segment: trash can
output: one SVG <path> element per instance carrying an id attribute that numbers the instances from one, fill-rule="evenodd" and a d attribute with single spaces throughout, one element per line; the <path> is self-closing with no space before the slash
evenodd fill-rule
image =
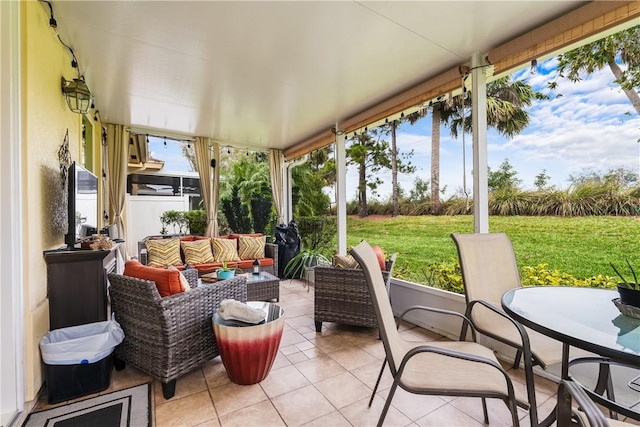
<path id="1" fill-rule="evenodd" d="M 98 392 L 108 388 L 113 364 L 113 350 L 124 339 L 124 333 L 120 325 L 114 320 L 110 320 L 52 330 L 41 339 L 39 344 L 46 372 L 45 376 L 49 403 L 51 404 Z"/>
<path id="2" fill-rule="evenodd" d="M 301 248 L 301 240 L 298 233 L 297 225 L 293 219 L 287 224 L 280 224 L 276 226 L 275 238 L 275 242 L 278 246 L 278 277 L 282 279 L 301 278 L 299 277 L 284 277 L 284 270 L 288 262 L 300 252 Z"/>

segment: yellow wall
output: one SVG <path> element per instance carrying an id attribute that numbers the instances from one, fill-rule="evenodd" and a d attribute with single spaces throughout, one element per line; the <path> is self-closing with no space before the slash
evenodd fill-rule
<path id="1" fill-rule="evenodd" d="M 24 263 L 25 356 L 26 402 L 33 399 L 44 382 L 38 342 L 49 329 L 49 316 L 47 295 L 46 266 L 43 256 L 43 250 L 59 248 L 64 245 L 64 233 L 56 223 L 67 225 L 65 221 L 58 214 L 66 210 L 64 199 L 65 190 L 60 179 L 58 150 L 68 129 L 71 156 L 71 160 L 78 160 L 81 134 L 81 115 L 70 111 L 61 92 L 61 76 L 68 80 L 76 77 L 76 71 L 72 69 L 70 56 L 58 40 L 54 29 L 48 26 L 49 16 L 44 3 L 31 1 L 22 3 L 22 80 L 23 186 Z M 96 123 L 93 129 L 100 129 L 100 124 Z M 95 161 L 100 165 L 100 156 Z M 90 121 L 95 116 L 91 112 Z"/>

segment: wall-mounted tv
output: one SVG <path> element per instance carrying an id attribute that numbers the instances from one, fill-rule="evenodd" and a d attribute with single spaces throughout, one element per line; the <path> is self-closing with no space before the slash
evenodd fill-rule
<path id="1" fill-rule="evenodd" d="M 68 228 L 65 237 L 65 242 L 69 248 L 73 248 L 80 238 L 82 228 L 97 228 L 98 210 L 98 178 L 92 173 L 74 161 L 69 170 L 68 177 Z"/>

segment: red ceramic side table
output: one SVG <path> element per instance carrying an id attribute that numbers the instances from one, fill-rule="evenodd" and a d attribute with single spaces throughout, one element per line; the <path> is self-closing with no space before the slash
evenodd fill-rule
<path id="1" fill-rule="evenodd" d="M 230 379 L 237 384 L 246 385 L 258 383 L 265 379 L 269 373 L 275 359 L 281 340 L 284 323 L 284 310 L 277 304 L 266 302 L 251 302 L 246 303 L 251 307 L 262 309 L 265 313 L 265 319 L 261 323 L 254 325 L 231 320 L 224 320 L 215 312 L 213 319 L 213 326 L 217 344 L 221 358 Z"/>

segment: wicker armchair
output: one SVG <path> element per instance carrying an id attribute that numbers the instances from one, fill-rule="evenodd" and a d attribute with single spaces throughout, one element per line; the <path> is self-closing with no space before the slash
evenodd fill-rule
<path id="1" fill-rule="evenodd" d="M 321 332 L 323 322 L 334 322 L 356 326 L 373 327 L 377 328 L 378 324 L 363 270 L 359 269 L 337 268 L 330 266 L 318 266 L 314 268 L 315 284 L 314 288 L 315 302 L 314 317 L 316 332 Z M 395 252 L 386 262 L 386 270 L 382 272 L 386 287 L 388 291 L 396 256 Z"/>
<path id="2" fill-rule="evenodd" d="M 215 283 L 197 286 L 186 292 L 161 298 L 154 282 L 116 274 L 109 274 L 111 306 L 115 318 L 121 325 L 125 333 L 125 338 L 115 351 L 117 369 L 123 369 L 127 362 L 162 382 L 163 395 L 167 399 L 174 397 L 177 378 L 195 369 L 207 361 L 219 355 L 212 327 L 212 317 L 222 300 L 230 298 L 243 302 L 247 301 L 246 280 L 243 276 Z"/>

